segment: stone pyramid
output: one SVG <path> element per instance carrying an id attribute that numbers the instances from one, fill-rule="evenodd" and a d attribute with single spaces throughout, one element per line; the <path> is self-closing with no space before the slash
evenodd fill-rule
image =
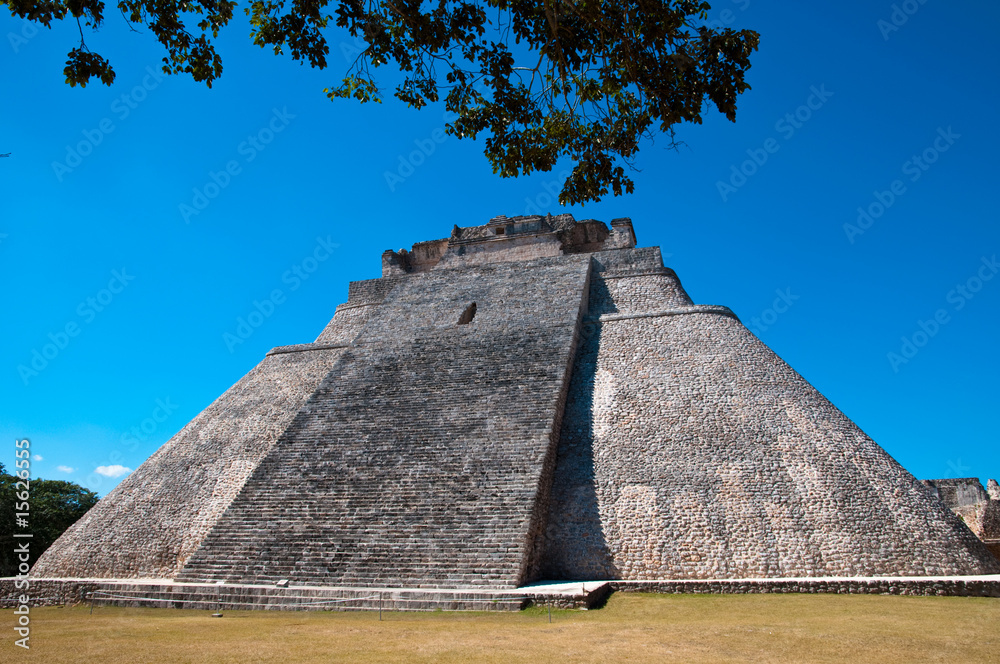
<path id="1" fill-rule="evenodd" d="M 1000 563 L 949 509 L 756 337 L 726 307 L 694 305 L 656 248 L 638 248 L 630 219 L 602 222 L 563 216 L 497 217 L 484 226 L 454 228 L 450 237 L 382 255 L 383 277 L 350 283 L 349 297 L 314 343 L 278 347 L 163 446 L 55 543 L 31 571 L 37 577 L 199 581 L 405 587 L 513 587 L 538 579 L 709 579 L 786 577 L 960 575 L 999 573 Z"/>

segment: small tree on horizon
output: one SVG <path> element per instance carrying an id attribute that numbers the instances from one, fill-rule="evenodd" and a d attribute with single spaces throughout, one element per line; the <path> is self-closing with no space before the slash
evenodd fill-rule
<path id="1" fill-rule="evenodd" d="M 13 550 L 25 541 L 29 542 L 29 562 L 32 566 L 45 550 L 68 528 L 99 501 L 96 493 L 72 482 L 60 480 L 31 479 L 29 483 L 28 529 L 16 528 L 16 512 L 21 511 L 16 509 L 17 493 L 23 489 L 15 486 L 21 479 L 7 473 L 4 465 L 0 462 L 0 577 L 16 575 L 19 561 Z M 32 539 L 13 538 L 16 531 L 32 533 Z"/>

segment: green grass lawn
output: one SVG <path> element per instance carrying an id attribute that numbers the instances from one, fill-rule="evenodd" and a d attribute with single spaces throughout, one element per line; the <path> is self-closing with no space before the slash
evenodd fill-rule
<path id="1" fill-rule="evenodd" d="M 32 609 L 30 651 L 14 647 L 13 611 L 0 611 L 5 643 L 0 644 L 0 661 L 129 663 L 162 662 L 503 662 L 786 662 L 791 661 L 850 662 L 1000 662 L 1000 599 L 842 595 L 661 595 L 616 593 L 600 611 L 553 611 L 551 625 L 545 609 L 531 609 L 518 613 L 386 613 L 381 623 L 373 612 L 226 612 L 222 618 L 213 618 L 208 611 L 98 607 L 91 616 L 88 607 Z"/>

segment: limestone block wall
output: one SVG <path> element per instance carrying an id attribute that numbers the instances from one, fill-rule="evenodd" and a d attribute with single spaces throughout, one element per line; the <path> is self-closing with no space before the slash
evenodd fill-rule
<path id="1" fill-rule="evenodd" d="M 584 312 L 590 263 L 588 255 L 446 270 L 443 263 L 429 272 L 410 275 L 392 289 L 337 365 L 262 462 L 178 578 L 187 581 L 270 582 L 286 578 L 296 583 L 370 585 L 512 586 L 537 575 L 537 549 L 546 514 L 556 445 L 580 319 Z M 477 313 L 467 325 L 457 323 L 473 302 Z"/>
<path id="2" fill-rule="evenodd" d="M 327 344 L 349 344 L 360 332 L 371 319 L 374 312 L 373 307 L 378 307 L 378 302 L 368 304 L 343 304 L 338 306 L 334 316 L 316 339 L 314 343 Z"/>
<path id="3" fill-rule="evenodd" d="M 676 274 L 671 270 L 664 268 L 658 271 L 642 271 L 635 274 L 611 276 L 596 275 L 592 284 L 589 301 L 591 315 L 621 313 L 618 308 L 619 304 L 624 302 L 641 301 L 657 302 L 659 306 L 665 309 L 672 309 L 692 305 L 691 301 L 681 286 Z"/>
<path id="4" fill-rule="evenodd" d="M 632 248 L 636 247 L 637 241 L 632 222 L 629 217 L 613 219 L 610 223 L 611 227 L 611 235 L 605 243 L 604 249 L 615 249 Z"/>
<path id="5" fill-rule="evenodd" d="M 338 306 L 334 316 L 317 338 L 315 343 L 334 344 L 349 344 L 358 336 L 370 320 L 377 315 L 377 307 L 382 304 L 386 296 L 399 282 L 398 278 L 384 278 L 350 282 L 348 302 Z"/>
<path id="6" fill-rule="evenodd" d="M 602 315 L 611 314 L 631 315 L 686 308 L 693 304 L 674 271 L 663 266 L 659 247 L 647 248 L 630 248 L 593 253 L 594 272 L 591 282 L 588 311 L 591 321 Z"/>
<path id="7" fill-rule="evenodd" d="M 856 426 L 733 317 L 720 312 L 638 316 L 644 313 L 675 309 L 686 293 L 648 288 L 648 276 L 628 277 L 653 268 L 634 251 L 594 254 L 601 267 L 591 283 L 591 316 L 578 351 L 563 423 L 546 536 L 544 577 L 574 579 L 702 579 L 810 576 L 978 574 L 1000 572 L 1000 565 L 961 522 Z"/>
<path id="8" fill-rule="evenodd" d="M 966 524 L 971 531 L 985 543 L 996 556 L 1000 559 L 1000 485 L 993 479 L 988 480 L 987 489 L 983 488 L 978 478 L 948 478 L 950 479 L 922 480 L 923 484 Z"/>
<path id="9" fill-rule="evenodd" d="M 950 479 L 922 480 L 922 483 L 932 489 L 945 504 L 945 505 L 954 510 L 969 507 L 975 507 L 990 500 L 989 494 L 982 486 L 978 478 L 948 478 Z"/>
<path id="10" fill-rule="evenodd" d="M 470 266 L 516 261 L 527 261 L 545 257 L 556 257 L 562 255 L 561 243 L 555 235 L 527 235 L 510 239 L 500 235 L 495 242 L 477 242 L 469 244 L 457 244 L 451 247 L 441 260 L 441 267 L 452 269 Z"/>
<path id="11" fill-rule="evenodd" d="M 995 554 L 998 552 L 997 546 L 1000 546 L 1000 501 L 996 500 L 990 500 L 984 507 L 981 519 L 982 527 L 982 532 L 981 539 L 990 543 Z"/>
<path id="12" fill-rule="evenodd" d="M 334 349 L 308 353 L 294 353 L 268 356 L 159 449 L 66 532 L 43 554 L 31 571 L 34 577 L 161 578 L 172 577 L 179 571 L 305 401 L 336 362 L 342 351 Z"/>

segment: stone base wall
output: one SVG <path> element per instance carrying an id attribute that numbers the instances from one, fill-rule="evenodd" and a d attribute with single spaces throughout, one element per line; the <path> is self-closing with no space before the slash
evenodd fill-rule
<path id="1" fill-rule="evenodd" d="M 32 581 L 29 607 L 94 604 L 95 608 L 106 606 L 164 608 L 210 611 L 250 610 L 375 611 L 517 611 L 532 602 L 534 595 L 521 592 L 425 591 L 414 589 L 331 588 L 293 586 L 285 588 L 259 585 L 234 585 L 134 582 L 116 580 L 45 580 Z M 23 591 L 15 589 L 11 579 L 0 579 L 0 608 L 15 608 Z M 575 596 L 569 595 L 558 599 L 571 606 L 586 606 L 587 595 Z"/>
<path id="2" fill-rule="evenodd" d="M 986 579 L 981 577 L 915 578 L 900 577 L 869 579 L 779 579 L 633 582 L 617 581 L 576 584 L 558 590 L 533 588 L 435 591 L 418 589 L 326 587 L 194 584 L 147 581 L 131 582 L 121 580 L 49 579 L 32 580 L 29 605 L 33 607 L 93 604 L 98 611 L 103 606 L 166 608 L 208 611 L 252 610 L 375 611 L 517 611 L 529 605 L 567 609 L 592 608 L 602 605 L 613 592 L 639 592 L 673 594 L 756 594 L 760 593 L 917 595 L 928 596 L 1000 597 L 1000 578 Z M 0 579 L 0 608 L 15 608 L 23 591 L 15 589 L 13 578 Z"/>
<path id="3" fill-rule="evenodd" d="M 971 578 L 895 578 L 884 577 L 872 579 L 787 579 L 651 581 L 613 581 L 608 584 L 616 591 L 631 592 L 706 594 L 730 594 L 789 593 L 815 594 L 819 593 L 942 596 L 1000 597 L 1000 577 L 993 579 Z"/>
<path id="4" fill-rule="evenodd" d="M 19 603 L 19 598 L 26 595 L 29 599 L 29 606 L 53 606 L 74 605 L 84 603 L 92 592 L 103 586 L 100 580 L 74 580 L 29 579 L 29 586 L 27 590 L 17 588 L 13 578 L 0 578 L 0 608 L 15 608 Z"/>

